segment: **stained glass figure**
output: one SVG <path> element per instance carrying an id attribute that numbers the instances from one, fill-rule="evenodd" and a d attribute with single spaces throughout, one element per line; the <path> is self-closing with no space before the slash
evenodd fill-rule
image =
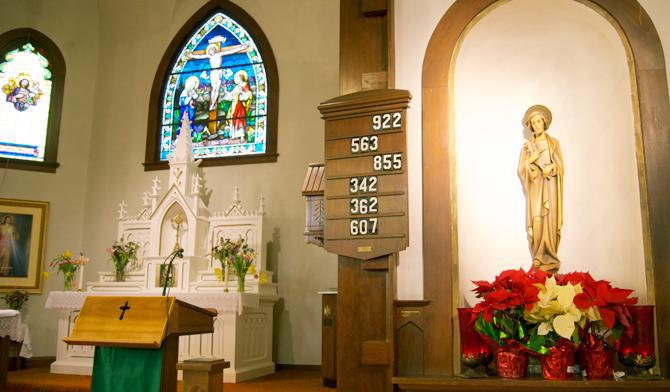
<path id="1" fill-rule="evenodd" d="M 0 63 L 0 86 L 5 99 L 0 101 L 0 157 L 18 159 L 38 161 L 44 161 L 44 157 L 51 100 L 52 83 L 48 60 L 35 50 L 32 44 L 28 43 L 8 52 L 5 56 L 4 62 Z"/>
<path id="2" fill-rule="evenodd" d="M 165 161 L 174 148 L 182 117 L 187 116 L 192 123 L 190 132 L 193 142 L 193 151 L 196 158 L 230 157 L 266 153 L 267 101 L 268 90 L 265 67 L 256 43 L 246 30 L 234 20 L 222 12 L 216 12 L 197 28 L 187 40 L 174 60 L 164 86 L 162 101 L 160 144 L 160 160 Z"/>

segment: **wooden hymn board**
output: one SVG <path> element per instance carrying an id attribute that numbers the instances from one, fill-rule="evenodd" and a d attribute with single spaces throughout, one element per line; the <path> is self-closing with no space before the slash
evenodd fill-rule
<path id="1" fill-rule="evenodd" d="M 411 96 L 407 90 L 385 90 L 363 91 L 338 97 L 322 103 L 319 108 L 325 121 L 325 202 L 324 247 L 327 251 L 352 258 L 367 260 L 403 250 L 408 246 L 408 217 L 406 131 L 406 112 Z"/>

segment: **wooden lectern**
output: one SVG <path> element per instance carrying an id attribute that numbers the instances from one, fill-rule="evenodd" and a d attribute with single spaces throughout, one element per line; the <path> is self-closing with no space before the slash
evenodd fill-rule
<path id="1" fill-rule="evenodd" d="M 213 333 L 215 312 L 208 310 L 177 300 L 173 297 L 148 297 L 104 296 L 98 297 L 90 296 L 86 299 L 70 336 L 63 339 L 69 345 L 93 345 L 97 347 L 109 347 L 151 349 L 162 349 L 162 357 L 160 391 L 177 391 L 178 337 L 182 335 Z"/>

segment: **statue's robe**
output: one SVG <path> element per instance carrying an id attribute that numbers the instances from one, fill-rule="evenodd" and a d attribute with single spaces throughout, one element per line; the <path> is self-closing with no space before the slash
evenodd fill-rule
<path id="1" fill-rule="evenodd" d="M 534 265 L 545 271 L 557 272 L 560 265 L 560 261 L 557 254 L 563 221 L 562 211 L 563 167 L 563 159 L 558 141 L 545 133 L 545 138 L 538 140 L 534 139 L 525 143 L 521 151 L 518 168 L 518 174 L 521 180 L 526 200 L 526 227 L 530 249 Z M 551 176 L 547 180 L 543 177 L 541 168 L 553 163 L 555 165 L 551 172 Z M 531 164 L 527 162 L 531 150 L 541 151 L 538 160 Z"/>

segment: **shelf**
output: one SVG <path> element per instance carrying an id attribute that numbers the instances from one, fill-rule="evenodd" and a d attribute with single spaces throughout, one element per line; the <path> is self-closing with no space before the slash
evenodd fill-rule
<path id="1" fill-rule="evenodd" d="M 554 381 L 544 380 L 540 378 L 506 379 L 495 377 L 480 379 L 468 379 L 448 377 L 441 378 L 437 377 L 393 377 L 393 384 L 397 385 L 400 391 L 414 392 L 419 391 L 465 391 L 469 392 L 482 391 L 486 392 L 505 391 L 578 391 L 582 392 L 595 391 L 670 391 L 670 380 L 640 381 L 588 380 L 576 380 Z"/>

